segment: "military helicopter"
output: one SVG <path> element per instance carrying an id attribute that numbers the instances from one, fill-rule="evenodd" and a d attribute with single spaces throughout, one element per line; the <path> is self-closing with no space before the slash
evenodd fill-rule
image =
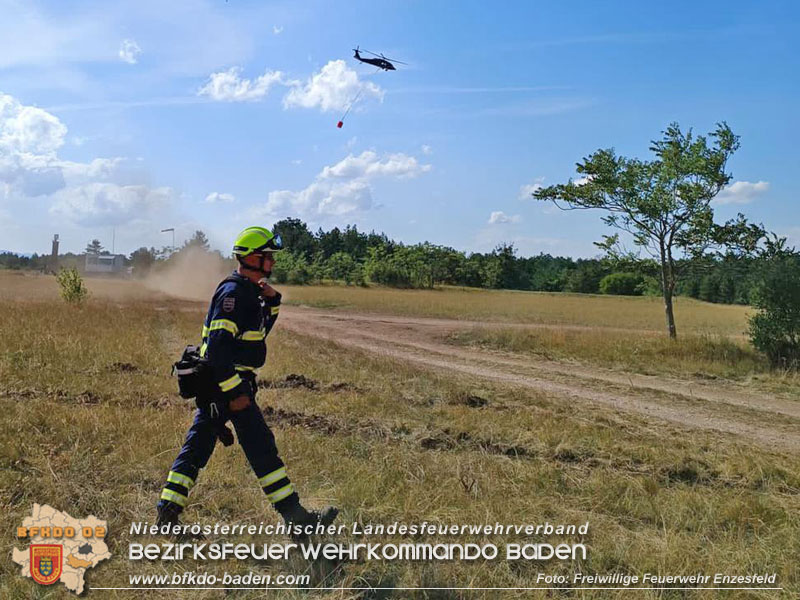
<path id="1" fill-rule="evenodd" d="M 354 58 L 363 63 L 369 64 L 377 67 L 380 69 L 387 71 L 396 69 L 393 63 L 402 64 L 407 64 L 393 59 L 388 59 L 382 54 L 377 54 L 367 50 L 360 51 L 358 45 L 357 48 L 353 49 L 354 53 Z M 361 56 L 360 52 L 365 52 L 374 56 L 376 58 L 366 58 Z"/>

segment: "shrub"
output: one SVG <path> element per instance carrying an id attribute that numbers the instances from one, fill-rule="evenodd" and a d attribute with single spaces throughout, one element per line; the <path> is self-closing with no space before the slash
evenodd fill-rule
<path id="1" fill-rule="evenodd" d="M 800 364 L 800 255 L 791 254 L 773 258 L 762 271 L 763 275 L 754 293 L 754 306 L 760 311 L 750 319 L 749 328 L 751 341 L 754 347 L 763 352 L 773 366 L 796 369 Z"/>
<path id="2" fill-rule="evenodd" d="M 276 261 L 273 267 L 272 274 L 276 283 L 301 284 L 307 284 L 312 282 L 315 278 L 312 267 L 308 262 L 304 256 L 287 251 L 276 253 Z"/>
<path id="3" fill-rule="evenodd" d="M 644 283 L 644 277 L 634 273 L 613 273 L 604 277 L 600 282 L 600 291 L 602 294 L 619 295 L 642 295 L 643 291 L 642 286 Z"/>
<path id="4" fill-rule="evenodd" d="M 60 288 L 60 292 L 61 296 L 67 303 L 79 305 L 88 297 L 88 291 L 84 284 L 83 280 L 75 267 L 67 269 L 61 269 L 56 277 Z"/>

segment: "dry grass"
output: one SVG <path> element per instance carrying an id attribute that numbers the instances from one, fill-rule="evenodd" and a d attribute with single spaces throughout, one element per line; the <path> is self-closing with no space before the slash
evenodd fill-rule
<path id="1" fill-rule="evenodd" d="M 666 330 L 662 299 L 650 297 L 630 297 L 533 292 L 480 290 L 465 288 L 446 288 L 434 290 L 398 290 L 378 287 L 364 289 L 339 286 L 286 286 L 285 295 L 287 302 L 315 307 L 458 319 L 604 327 L 661 332 Z M 675 302 L 676 319 L 679 333 L 726 335 L 743 335 L 750 309 L 744 306 L 711 304 L 687 298 L 677 298 Z"/>
<path id="2" fill-rule="evenodd" d="M 800 381 L 796 372 L 771 369 L 766 359 L 743 340 L 730 337 L 685 335 L 674 341 L 665 336 L 644 336 L 621 331 L 586 330 L 499 328 L 476 327 L 451 334 L 447 339 L 454 344 L 520 353 L 557 361 L 578 361 L 586 364 L 645 374 L 665 374 L 688 378 L 712 379 L 723 378 L 758 388 L 800 395 Z"/>
<path id="3" fill-rule="evenodd" d="M 800 469 L 795 456 L 776 454 L 738 443 L 723 434 L 681 431 L 603 409 L 575 405 L 545 394 L 425 371 L 282 332 L 279 325 L 270 339 L 270 363 L 261 375 L 271 384 L 259 394 L 293 479 L 309 503 L 332 502 L 343 508 L 342 521 L 484 523 L 590 522 L 589 559 L 578 567 L 585 572 L 731 573 L 776 572 L 788 598 L 800 594 Z M 1 530 L 11 532 L 36 502 L 51 504 L 78 517 L 92 513 L 109 520 L 111 559 L 87 573 L 88 585 L 126 585 L 128 574 L 169 572 L 187 569 L 239 572 L 312 573 L 314 586 L 530 586 L 537 572 L 572 572 L 570 563 L 505 562 L 449 563 L 367 562 L 311 566 L 294 556 L 289 563 L 133 563 L 124 558 L 130 538 L 129 523 L 153 518 L 156 497 L 192 416 L 186 404 L 175 396 L 167 368 L 184 342 L 196 339 L 203 310 L 182 302 L 165 311 L 162 298 L 121 303 L 95 295 L 82 310 L 46 303 L 0 300 L 0 407 L 5 425 L 0 443 Z M 185 520 L 205 523 L 278 521 L 257 486 L 238 446 L 218 449 L 194 490 Z M 69 597 L 58 585 L 49 591 L 15 575 L 16 566 L 7 560 L 0 563 L 0 598 Z M 284 592 L 287 598 L 406 598 L 408 592 Z M 714 598 L 712 592 L 636 592 L 636 598 Z M 317 381 L 315 389 L 283 387 L 284 378 L 293 372 Z M 434 598 L 498 597 L 490 593 L 443 591 L 419 595 Z M 631 598 L 631 592 L 586 591 L 572 596 L 586 599 Z M 171 593 L 178 598 L 222 598 L 222 591 Z M 778 594 L 728 591 L 726 598 L 778 598 Z M 148 592 L 102 592 L 104 598 L 140 598 Z M 15 540 L 6 534 L 0 548 L 8 557 Z M 239 598 L 263 597 L 264 592 L 236 592 Z M 515 539 L 495 537 L 483 540 L 501 544 Z"/>

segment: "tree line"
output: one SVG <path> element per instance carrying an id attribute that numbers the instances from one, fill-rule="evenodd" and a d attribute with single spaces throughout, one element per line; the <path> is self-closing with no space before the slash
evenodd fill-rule
<path id="1" fill-rule="evenodd" d="M 286 250 L 278 254 L 272 277 L 277 283 L 304 284 L 339 282 L 349 285 L 375 284 L 401 288 L 432 288 L 443 285 L 534 291 L 629 295 L 660 295 L 659 266 L 655 260 L 607 255 L 599 258 L 575 259 L 542 253 L 534 256 L 519 256 L 514 244 L 500 244 L 490 252 L 466 252 L 431 243 L 407 244 L 390 239 L 385 233 L 361 232 L 355 225 L 312 232 L 302 220 L 290 218 L 274 223 L 273 231 L 282 237 Z M 677 294 L 715 303 L 752 304 L 764 263 L 756 258 L 743 256 L 705 257 L 677 260 L 679 275 L 676 285 Z M 145 276 L 151 269 L 166 265 L 173 255 L 172 248 L 141 247 L 125 258 L 135 277 Z M 51 267 L 49 255 L 25 256 L 7 252 L 0 254 L 0 268 L 46 270 Z M 82 254 L 67 253 L 59 256 L 60 266 L 82 268 L 85 254 L 109 255 L 99 240 L 91 240 Z M 223 255 L 212 250 L 204 232 L 196 231 L 175 253 L 180 253 L 192 248 Z"/>

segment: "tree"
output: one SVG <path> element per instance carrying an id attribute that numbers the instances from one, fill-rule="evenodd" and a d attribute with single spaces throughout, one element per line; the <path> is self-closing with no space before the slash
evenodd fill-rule
<path id="1" fill-rule="evenodd" d="M 317 233 L 316 237 L 319 249 L 323 256 L 326 259 L 338 252 L 343 251 L 343 241 L 341 233 L 337 226 L 335 227 L 328 232 L 324 232 L 321 227 Z"/>
<path id="2" fill-rule="evenodd" d="M 274 224 L 272 230 L 273 234 L 281 236 L 283 247 L 288 250 L 307 259 L 310 259 L 316 248 L 314 236 L 302 220 L 294 218 L 288 218 L 279 221 Z"/>
<path id="3" fill-rule="evenodd" d="M 133 274 L 138 277 L 147 273 L 156 260 L 156 252 L 155 248 L 141 247 L 133 252 L 132 252 L 129 259 L 133 268 Z"/>
<path id="4" fill-rule="evenodd" d="M 723 121 L 709 136 L 694 136 L 691 130 L 685 133 L 674 122 L 663 133 L 661 139 L 652 141 L 650 149 L 656 157 L 649 161 L 618 156 L 613 149 L 598 150 L 577 164 L 576 171 L 584 177 L 578 182 L 572 181 L 539 189 L 532 194 L 538 200 L 551 201 L 563 209 L 585 209 L 596 208 L 608 211 L 602 220 L 608 225 L 632 234 L 634 243 L 645 249 L 658 261 L 667 327 L 671 339 L 677 336 L 673 307 L 673 297 L 676 281 L 676 254 L 682 252 L 692 256 L 702 255 L 713 243 L 733 243 L 736 232 L 733 227 L 714 225 L 711 201 L 732 178 L 725 170 L 728 158 L 739 148 L 739 139 Z M 748 226 L 741 216 L 739 223 L 745 230 Z"/>
<path id="5" fill-rule="evenodd" d="M 599 283 L 599 289 L 602 294 L 615 295 L 627 295 L 631 296 L 638 295 L 642 295 L 643 291 L 642 286 L 644 282 L 643 276 L 633 273 L 626 273 L 613 273 L 603 277 Z"/>
<path id="6" fill-rule="evenodd" d="M 800 255 L 793 249 L 784 249 L 785 238 L 775 238 L 772 243 L 768 242 L 760 274 L 760 279 L 754 294 L 754 303 L 759 312 L 750 319 L 749 325 L 751 341 L 754 347 L 765 353 L 772 366 L 787 368 L 797 368 L 800 364 Z"/>
<path id="7" fill-rule="evenodd" d="M 104 248 L 101 243 L 98 239 L 93 239 L 86 247 L 85 252 L 86 254 L 98 256 L 104 252 Z"/>
<path id="8" fill-rule="evenodd" d="M 197 248 L 207 252 L 210 250 L 210 244 L 205 233 L 200 230 L 196 230 L 192 237 L 186 241 L 181 249 L 182 250 L 193 248 Z"/>
<path id="9" fill-rule="evenodd" d="M 330 257 L 326 263 L 326 273 L 331 279 L 344 281 L 348 286 L 356 280 L 358 265 L 351 255 L 345 252 L 337 252 Z"/>
<path id="10" fill-rule="evenodd" d="M 79 306 L 84 302 L 88 295 L 88 291 L 81 277 L 76 268 L 73 267 L 68 269 L 62 268 L 56 277 L 58 283 L 60 288 L 60 294 L 64 301 L 70 304 L 74 304 Z"/>
<path id="11" fill-rule="evenodd" d="M 567 277 L 565 287 L 565 291 L 577 293 L 598 293 L 600 282 L 604 276 L 608 274 L 607 270 L 598 260 L 578 260 L 575 269 L 570 271 Z"/>

